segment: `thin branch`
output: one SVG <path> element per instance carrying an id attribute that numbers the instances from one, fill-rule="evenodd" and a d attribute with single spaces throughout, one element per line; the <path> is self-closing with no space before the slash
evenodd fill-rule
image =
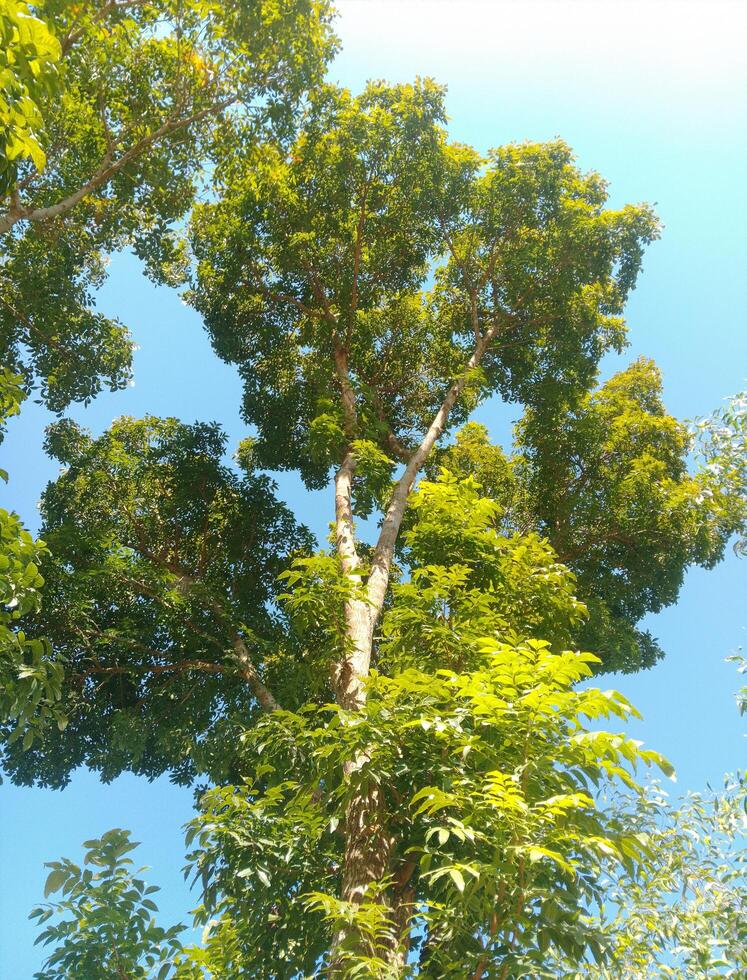
<path id="1" fill-rule="evenodd" d="M 60 354 L 63 361 L 70 361 L 70 351 L 64 348 L 54 337 L 46 335 L 37 327 L 29 316 L 24 314 L 15 307 L 6 296 L 0 293 L 0 302 L 15 319 L 26 327 L 30 336 L 36 336 L 40 342 L 45 343 Z"/>
<path id="2" fill-rule="evenodd" d="M 488 931 L 488 938 L 485 946 L 485 950 L 480 959 L 475 970 L 469 980 L 481 980 L 487 968 L 489 952 L 489 946 L 498 928 L 499 922 L 497 910 L 494 908 L 491 914 L 489 930 Z"/>
<path id="3" fill-rule="evenodd" d="M 353 276 L 345 346 L 349 350 L 352 335 L 353 323 L 357 309 L 358 301 L 358 292 L 361 256 L 366 219 L 366 210 L 370 180 L 365 183 L 361 201 L 361 207 L 356 229 L 356 236 L 354 249 Z"/>
<path id="4" fill-rule="evenodd" d="M 150 4 L 151 0 L 108 0 L 94 15 L 92 19 L 94 23 L 105 18 L 111 12 L 115 10 L 146 6 Z M 61 51 L 63 58 L 67 55 L 73 46 L 82 36 L 84 32 L 84 28 L 76 28 L 76 24 L 81 20 L 80 15 L 73 23 L 73 25 L 66 35 L 61 39 Z"/>
<path id="5" fill-rule="evenodd" d="M 267 298 L 276 302 L 294 306 L 307 316 L 312 317 L 321 315 L 296 298 L 287 294 L 278 292 L 270 289 L 260 282 L 256 282 L 255 287 Z"/>
<path id="6" fill-rule="evenodd" d="M 241 673 L 248 682 L 259 703 L 263 710 L 270 712 L 277 710 L 281 710 L 281 706 L 272 693 L 262 680 L 250 655 L 243 637 L 236 633 L 233 640 L 233 647 L 242 669 Z"/>
<path id="7" fill-rule="evenodd" d="M 306 264 L 305 267 L 315 296 L 322 306 L 325 316 L 332 325 L 337 327 L 338 321 L 336 315 L 332 312 L 331 305 L 323 286 L 320 282 L 316 273 L 310 265 Z"/>
<path id="8" fill-rule="evenodd" d="M 203 673 L 224 674 L 228 672 L 224 666 L 200 660 L 189 660 L 180 662 L 146 666 L 98 666 L 90 667 L 79 673 L 72 675 L 71 680 L 78 683 L 84 682 L 88 677 L 96 675 L 113 675 L 175 673 L 195 670 Z"/>

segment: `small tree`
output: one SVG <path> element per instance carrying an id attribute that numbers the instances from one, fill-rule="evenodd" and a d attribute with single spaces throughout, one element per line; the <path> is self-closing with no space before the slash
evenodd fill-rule
<path id="1" fill-rule="evenodd" d="M 144 880 L 136 876 L 147 869 L 131 870 L 132 860 L 127 855 L 139 845 L 131 841 L 127 831 L 115 829 L 107 832 L 100 839 L 85 841 L 86 854 L 83 869 L 68 859 L 47 864 L 50 869 L 45 888 L 45 898 L 61 891 L 61 899 L 36 908 L 30 915 L 43 929 L 36 942 L 57 946 L 45 962 L 43 971 L 35 974 L 36 980 L 63 980 L 74 977 L 119 980 L 154 977 L 160 980 L 170 975 L 173 957 L 181 951 L 179 936 L 184 927 L 176 926 L 166 930 L 156 924 L 154 915 L 159 909 L 150 896 L 160 890 L 157 886 L 148 886 Z"/>

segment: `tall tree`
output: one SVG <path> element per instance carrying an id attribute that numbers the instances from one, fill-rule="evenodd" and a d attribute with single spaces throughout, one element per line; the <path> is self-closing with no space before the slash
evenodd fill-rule
<path id="1" fill-rule="evenodd" d="M 102 387 L 121 388 L 129 378 L 132 345 L 126 327 L 96 311 L 93 294 L 105 276 L 108 255 L 131 246 L 152 272 L 157 266 L 167 279 L 177 276 L 181 256 L 170 231 L 189 211 L 228 116 L 239 116 L 247 132 L 261 133 L 269 126 L 287 133 L 293 105 L 319 78 L 332 47 L 327 0 L 216 2 L 209 0 L 50 1 L 40 9 L 52 36 L 23 3 L 4 2 L 1 21 L 5 63 L 0 62 L 0 122 L 5 151 L 0 188 L 0 360 L 40 384 L 43 397 L 53 411 L 63 410 L 71 401 L 91 399 Z M 9 112 L 13 131 L 3 122 Z"/>
<path id="2" fill-rule="evenodd" d="M 265 466 L 299 466 L 309 485 L 318 484 L 334 471 L 337 559 L 351 592 L 344 602 L 346 634 L 340 657 L 331 665 L 333 693 L 342 710 L 363 710 L 376 630 L 386 596 L 398 534 L 415 480 L 438 439 L 480 399 L 493 392 L 531 406 L 554 405 L 590 388 L 602 353 L 624 343 L 622 308 L 639 269 L 643 245 L 657 235 L 657 222 L 647 206 L 607 210 L 605 184 L 596 174 L 582 175 L 565 144 L 509 146 L 482 158 L 470 148 L 449 143 L 443 130 L 443 92 L 426 80 L 414 86 L 370 86 L 359 99 L 329 88 L 315 98 L 302 133 L 288 158 L 270 150 L 256 154 L 250 167 L 231 156 L 223 164 L 224 199 L 200 208 L 194 226 L 194 250 L 199 263 L 194 299 L 222 356 L 239 364 L 246 383 L 244 414 L 258 429 L 256 456 Z M 343 901 L 362 904 L 371 885 L 387 874 L 391 853 L 381 786 L 364 778 L 348 803 L 341 892 Z M 384 504 L 381 528 L 371 554 L 363 554 L 355 539 L 356 484 L 377 482 L 395 458 L 404 468 Z M 355 779 L 368 762 L 365 746 L 344 761 L 345 778 Z"/>
<path id="3" fill-rule="evenodd" d="M 150 419 L 121 421 L 97 440 L 65 421 L 50 432 L 49 448 L 68 468 L 43 498 L 48 596 L 37 625 L 66 657 L 68 727 L 24 754 L 11 747 L 7 759 L 16 779 L 60 784 L 80 761 L 111 775 L 125 768 L 189 780 L 203 773 L 220 785 L 204 796 L 194 860 L 204 886 L 204 917 L 221 916 L 214 948 L 226 975 L 402 975 L 411 959 L 425 976 L 510 976 L 540 965 L 548 943 L 558 942 L 582 958 L 600 937 L 586 928 L 582 903 L 594 899 L 600 858 L 637 864 L 641 842 L 596 807 L 589 791 L 596 780 L 630 779 L 627 763 L 662 761 L 616 733 L 582 731 L 582 717 L 627 716 L 632 708 L 614 692 L 578 691 L 573 685 L 604 663 L 578 648 L 597 639 L 609 665 L 637 667 L 653 656 L 634 628 L 641 613 L 673 600 L 685 565 L 716 560 L 732 524 L 700 477 L 687 477 L 687 434 L 663 409 L 655 369 L 643 362 L 597 389 L 599 359 L 625 343 L 624 305 L 658 225 L 647 205 L 610 209 L 603 179 L 580 171 L 565 143 L 511 145 L 482 155 L 446 138 L 442 89 L 427 80 L 411 85 L 370 84 L 359 98 L 329 85 L 313 92 L 290 145 L 261 142 L 246 115 L 229 116 L 214 147 L 214 197 L 196 209 L 189 234 L 194 264 L 189 300 L 201 312 L 218 355 L 237 365 L 244 382 L 243 417 L 257 429 L 237 453 L 243 477 L 222 462 L 224 444 L 215 428 Z M 515 463 L 498 456 L 478 438 L 466 449 L 499 478 L 492 501 L 473 479 L 447 470 L 415 485 L 437 448 L 481 400 L 494 395 L 525 407 Z M 312 554 L 308 537 L 273 498 L 262 469 L 298 469 L 308 487 L 335 486 L 332 548 Z M 372 543 L 359 540 L 355 521 L 375 513 L 381 518 Z M 159 251 L 152 261 L 168 271 L 172 257 Z"/>

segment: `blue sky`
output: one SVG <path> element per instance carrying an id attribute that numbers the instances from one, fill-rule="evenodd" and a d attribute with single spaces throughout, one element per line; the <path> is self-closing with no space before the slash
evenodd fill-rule
<path id="1" fill-rule="evenodd" d="M 420 73 L 447 84 L 452 136 L 483 149 L 515 140 L 562 137 L 574 147 L 582 167 L 599 170 L 610 182 L 612 203 L 654 201 L 665 226 L 663 238 L 647 252 L 642 279 L 628 307 L 631 349 L 603 365 L 607 375 L 640 354 L 653 357 L 662 369 L 668 409 L 684 419 L 709 413 L 727 395 L 747 386 L 747 325 L 744 296 L 746 201 L 743 189 L 747 142 L 747 66 L 743 54 L 745 12 L 740 3 L 594 0 L 495 0 L 491 2 L 351 0 L 339 3 L 338 31 L 344 45 L 329 77 L 357 90 L 369 77 L 404 81 Z M 81 841 L 115 826 L 129 827 L 143 844 L 136 856 L 151 867 L 150 880 L 164 887 L 160 902 L 164 924 L 182 919 L 197 897 L 188 894 L 179 873 L 184 859 L 181 826 L 191 813 L 191 792 L 126 776 L 107 787 L 83 771 L 63 793 L 0 786 L 0 854 L 4 885 L 0 902 L 0 978 L 27 980 L 43 960 L 25 916 L 43 892 L 43 862 L 64 855 L 77 859 Z M 677 792 L 719 783 L 724 772 L 745 765 L 744 725 L 733 704 L 738 675 L 722 661 L 747 639 L 747 562 L 730 556 L 714 572 L 690 572 L 678 604 L 648 623 L 669 654 L 657 668 L 633 677 L 611 679 L 645 714 L 633 732 L 674 761 L 678 771 Z M 70 413 L 99 433 L 118 415 L 148 413 L 222 422 L 234 443 L 247 432 L 237 415 L 241 389 L 235 371 L 214 358 L 196 315 L 172 292 L 150 286 L 131 257 L 116 257 L 98 302 L 129 325 L 138 343 L 134 386 Z M 56 469 L 41 451 L 42 434 L 50 416 L 29 401 L 2 446 L 2 465 L 12 474 L 8 488 L 0 488 L 0 505 L 16 509 L 32 529 L 37 523 L 36 500 Z M 321 537 L 331 516 L 331 493 L 307 494 L 290 474 L 279 478 L 281 494 Z M 513 413 L 490 403 L 477 413 L 498 439 L 507 439 Z"/>

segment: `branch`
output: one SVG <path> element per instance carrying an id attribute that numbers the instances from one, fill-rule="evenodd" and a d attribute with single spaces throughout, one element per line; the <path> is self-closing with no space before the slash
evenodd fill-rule
<path id="1" fill-rule="evenodd" d="M 471 371 L 478 365 L 498 330 L 498 324 L 494 324 L 478 342 L 472 355 L 460 377 L 453 383 L 419 446 L 413 454 L 402 476 L 396 486 L 384 519 L 373 557 L 371 573 L 368 580 L 367 597 L 376 616 L 383 606 L 395 545 L 411 489 L 418 474 L 436 442 L 444 431 L 450 412 L 461 393 Z"/>
<path id="2" fill-rule="evenodd" d="M 305 266 L 311 283 L 313 291 L 317 299 L 321 303 L 325 316 L 333 326 L 337 327 L 338 323 L 337 317 L 332 311 L 331 306 L 325 290 L 324 289 L 312 267 L 307 264 Z"/>
<path id="3" fill-rule="evenodd" d="M 117 159 L 112 161 L 107 151 L 94 175 L 77 190 L 54 205 L 39 208 L 19 207 L 12 207 L 6 212 L 0 215 L 0 234 L 8 233 L 19 221 L 42 222 L 52 219 L 68 212 L 93 191 L 105 184 L 129 163 L 150 146 L 175 132 L 203 119 L 212 114 L 216 114 L 236 102 L 238 97 L 234 95 L 185 117 L 169 120 L 152 132 L 140 139 Z"/>
<path id="4" fill-rule="evenodd" d="M 222 674 L 227 672 L 225 667 L 205 661 L 195 660 L 189 660 L 176 663 L 137 667 L 133 666 L 112 666 L 106 667 L 98 666 L 86 668 L 83 672 L 72 675 L 71 681 L 80 683 L 86 680 L 89 676 L 98 675 L 116 675 L 179 672 L 191 670 L 197 670 L 204 673 Z"/>
<path id="5" fill-rule="evenodd" d="M 233 641 L 233 647 L 242 668 L 242 674 L 248 682 L 260 705 L 263 710 L 269 712 L 281 710 L 281 706 L 261 678 L 246 646 L 245 640 L 236 632 Z"/>
<path id="6" fill-rule="evenodd" d="M 98 639 L 113 643 L 118 643 L 129 647 L 154 658 L 159 659 L 163 657 L 163 651 L 153 648 L 134 640 L 91 627 L 85 629 L 81 627 L 74 627 L 74 632 L 87 641 L 94 639 Z"/>
<path id="7" fill-rule="evenodd" d="M 470 289 L 470 296 L 471 320 L 475 345 L 479 344 L 481 336 L 479 320 L 477 297 L 477 289 Z"/>
<path id="8" fill-rule="evenodd" d="M 317 311 L 312 309 L 296 298 L 287 294 L 274 291 L 269 288 L 259 281 L 255 283 L 256 288 L 267 298 L 275 302 L 292 305 L 301 311 L 305 315 L 312 317 L 321 315 Z"/>
<path id="9" fill-rule="evenodd" d="M 409 457 L 408 451 L 404 444 L 391 431 L 386 433 L 385 440 L 388 448 L 393 456 L 401 462 L 407 464 Z"/>
<path id="10" fill-rule="evenodd" d="M 358 303 L 358 289 L 364 230 L 365 230 L 367 201 L 370 184 L 370 180 L 365 182 L 359 217 L 357 224 L 354 250 L 353 275 L 350 304 L 346 337 L 346 347 L 349 348 L 354 320 Z"/>
<path id="11" fill-rule="evenodd" d="M 282 707 L 262 680 L 247 648 L 246 643 L 224 606 L 219 600 L 211 595 L 210 605 L 232 637 L 233 648 L 241 667 L 241 674 L 247 680 L 261 707 L 268 712 Z M 131 584 L 180 617 L 185 625 L 199 636 L 223 649 L 223 645 L 218 640 L 206 633 L 189 618 L 182 615 L 178 609 L 166 601 L 155 591 L 149 588 L 143 583 L 121 576 L 117 577 Z M 143 543 L 138 544 L 139 549 L 147 560 L 159 566 L 179 578 L 179 587 L 188 591 L 200 581 L 178 566 L 156 555 Z M 133 520 L 134 525 L 137 533 L 137 521 Z"/>
<path id="12" fill-rule="evenodd" d="M 92 22 L 94 23 L 106 17 L 112 10 L 125 9 L 133 7 L 141 7 L 150 4 L 151 0 L 109 0 L 93 15 Z M 80 27 L 76 29 L 76 25 L 81 20 L 80 15 L 74 22 L 69 32 L 61 40 L 61 51 L 62 57 L 66 56 L 72 47 L 82 36 L 84 32 L 84 28 Z"/>

